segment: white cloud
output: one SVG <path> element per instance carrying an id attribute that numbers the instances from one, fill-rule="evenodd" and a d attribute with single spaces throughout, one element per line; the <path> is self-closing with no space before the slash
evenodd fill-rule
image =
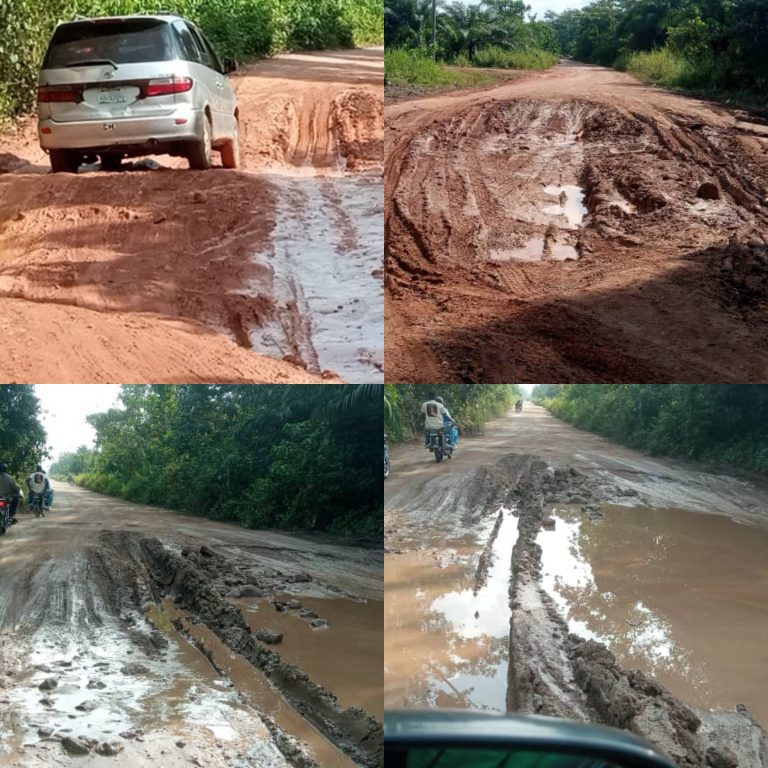
<path id="1" fill-rule="evenodd" d="M 86 421 L 86 416 L 107 410 L 116 404 L 120 389 L 120 385 L 34 385 L 43 410 L 42 421 L 47 433 L 48 446 L 54 462 L 62 453 L 76 450 L 80 445 L 92 446 L 95 438 L 95 431 Z"/>

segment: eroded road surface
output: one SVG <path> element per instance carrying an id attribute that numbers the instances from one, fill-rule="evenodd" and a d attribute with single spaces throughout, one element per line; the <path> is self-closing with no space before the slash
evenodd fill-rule
<path id="1" fill-rule="evenodd" d="M 386 106 L 386 380 L 412 382 L 604 381 L 765 382 L 768 377 L 768 126 L 737 112 L 647 86 L 627 74 L 592 66 L 564 63 L 552 70 L 479 92 L 433 97 Z"/>
<path id="2" fill-rule="evenodd" d="M 378 551 L 245 529 L 111 499 L 76 488 L 58 485 L 53 512 L 42 520 L 25 515 L 0 541 L 0 765 L 27 767 L 76 764 L 89 754 L 88 765 L 143 765 L 244 767 L 380 766 L 382 762 L 382 554 Z"/>
<path id="3" fill-rule="evenodd" d="M 383 381 L 383 182 L 383 53 L 379 50 L 350 50 L 317 54 L 286 55 L 252 65 L 233 77 L 241 114 L 242 170 L 188 171 L 184 160 L 164 157 L 129 164 L 123 173 L 105 173 L 98 166 L 82 168 L 79 174 L 48 174 L 48 159 L 38 146 L 33 120 L 0 138 L 0 334 L 10 342 L 0 370 L 6 381 L 49 382 L 83 381 L 158 382 L 220 381 L 293 383 L 340 379 L 354 381 Z"/>
<path id="4" fill-rule="evenodd" d="M 526 405 L 526 411 L 487 424 L 483 436 L 463 439 L 455 459 L 438 465 L 420 445 L 393 446 L 392 474 L 385 484 L 385 707 L 453 707 L 546 714 L 629 729 L 659 745 L 682 768 L 710 765 L 768 766 L 768 743 L 762 726 L 768 724 L 766 645 L 768 634 L 768 483 L 750 475 L 719 471 L 699 464 L 648 457 L 567 425 L 536 406 Z"/>

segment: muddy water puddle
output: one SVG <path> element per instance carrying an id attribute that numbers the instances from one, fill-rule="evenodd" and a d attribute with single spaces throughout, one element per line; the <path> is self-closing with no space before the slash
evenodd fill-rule
<path id="1" fill-rule="evenodd" d="M 379 601 L 357 602 L 341 599 L 318 599 L 301 597 L 302 609 L 278 612 L 270 601 L 236 601 L 246 621 L 254 632 L 263 627 L 283 632 L 283 640 L 277 648 L 283 659 L 302 668 L 312 679 L 334 693 L 342 707 L 359 707 L 382 722 L 384 717 L 381 684 L 383 633 L 383 603 Z M 312 627 L 309 619 L 301 618 L 300 611 L 307 609 L 328 622 L 328 627 Z M 277 598 L 288 600 L 294 596 L 286 595 Z"/>
<path id="2" fill-rule="evenodd" d="M 580 255 L 577 249 L 573 246 L 565 243 L 549 242 L 543 237 L 535 237 L 528 240 L 522 247 L 516 248 L 495 249 L 491 250 L 491 261 L 504 262 L 511 260 L 533 262 L 549 260 L 560 261 L 574 261 L 579 259 Z"/>
<path id="3" fill-rule="evenodd" d="M 455 707 L 506 711 L 509 622 L 508 592 L 512 549 L 517 537 L 517 520 L 510 510 L 504 510 L 504 517 L 493 545 L 493 556 L 485 586 L 474 593 L 477 560 L 485 546 L 496 519 L 495 514 L 477 535 L 469 534 L 463 538 L 441 543 L 439 547 L 387 556 L 385 563 L 385 634 L 384 707 Z"/>
<path id="4" fill-rule="evenodd" d="M 768 720 L 768 525 L 740 524 L 727 517 L 678 510 L 605 507 L 603 520 L 593 522 L 576 511 L 557 509 L 555 531 L 541 531 L 537 541 L 542 547 L 542 582 L 567 619 L 571 630 L 581 636 L 602 641 L 614 652 L 622 665 L 648 672 L 690 704 L 709 709 L 732 708 L 743 703 L 764 726 Z"/>
<path id="5" fill-rule="evenodd" d="M 244 658 L 228 649 L 215 634 L 205 626 L 191 622 L 189 618 L 169 601 L 165 601 L 162 608 L 172 619 L 181 621 L 185 632 L 206 649 L 217 668 L 222 670 L 257 711 L 270 717 L 289 734 L 303 742 L 308 748 L 312 757 L 322 766 L 345 768 L 353 768 L 354 763 L 298 713 L 282 696 L 266 677 Z"/>
<path id="6" fill-rule="evenodd" d="M 549 185 L 544 188 L 544 194 L 558 198 L 558 203 L 543 208 L 542 212 L 547 215 L 555 217 L 564 217 L 568 223 L 569 228 L 576 229 L 581 225 L 588 211 L 585 201 L 585 191 L 578 185 Z"/>

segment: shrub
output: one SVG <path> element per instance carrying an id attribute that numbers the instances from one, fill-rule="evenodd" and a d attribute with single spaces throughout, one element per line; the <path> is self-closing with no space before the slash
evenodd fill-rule
<path id="1" fill-rule="evenodd" d="M 534 70 L 551 68 L 558 60 L 557 56 L 552 53 L 538 49 L 509 50 L 496 46 L 490 46 L 477 50 L 473 64 L 479 67 L 510 69 L 530 69 Z"/>

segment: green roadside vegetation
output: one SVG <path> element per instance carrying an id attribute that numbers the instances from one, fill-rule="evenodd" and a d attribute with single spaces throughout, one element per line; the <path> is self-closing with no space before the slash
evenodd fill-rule
<path id="1" fill-rule="evenodd" d="M 382 385 L 329 386 L 123 385 L 120 397 L 121 407 L 87 417 L 96 432 L 95 448 L 82 447 L 59 458 L 50 471 L 57 480 L 73 475 L 78 484 L 100 493 L 214 519 L 238 523 L 247 527 L 326 532 L 334 535 L 373 538 L 382 533 L 381 429 Z"/>
<path id="2" fill-rule="evenodd" d="M 486 422 L 509 412 L 517 399 L 524 397 L 518 385 L 468 385 L 464 384 L 444 385 L 405 385 L 385 384 L 384 389 L 384 418 L 388 436 L 393 443 L 409 441 L 423 432 L 423 420 L 420 414 L 420 405 L 433 395 L 442 396 L 447 408 L 459 425 L 463 434 L 477 434 Z"/>
<path id="3" fill-rule="evenodd" d="M 33 385 L 11 384 L 0 386 L 0 462 L 7 465 L 9 473 L 19 481 L 33 471 L 35 467 L 46 455 L 46 434 L 41 421 L 41 410 L 39 401 L 34 391 Z"/>
<path id="4" fill-rule="evenodd" d="M 710 98 L 761 111 L 768 111 L 768 0 L 597 0 L 581 8 L 546 14 L 545 19 L 557 32 L 561 51 L 580 60 L 625 70 L 648 82 L 702 97 Z"/>
<path id="5" fill-rule="evenodd" d="M 558 37 L 550 25 L 526 17 L 527 7 L 521 0 L 486 0 L 479 5 L 461 2 L 437 2 L 437 31 L 434 47 L 432 43 L 432 0 L 385 0 L 385 68 L 388 84 L 464 88 L 494 83 L 514 75 L 482 70 L 530 70 L 550 68 L 558 61 Z"/>
<path id="6" fill-rule="evenodd" d="M 34 109 L 38 70 L 55 24 L 77 17 L 166 12 L 179 14 L 198 24 L 209 37 L 220 55 L 241 61 L 289 50 L 334 48 L 379 44 L 383 42 L 383 12 L 381 0 L 45 0 L 0 0 L 0 119 L 12 117 Z"/>
<path id="7" fill-rule="evenodd" d="M 768 475 L 768 385 L 540 385 L 534 388 L 532 399 L 560 418 L 579 427 L 602 435 L 616 442 L 656 455 L 674 456 L 727 464 Z"/>

